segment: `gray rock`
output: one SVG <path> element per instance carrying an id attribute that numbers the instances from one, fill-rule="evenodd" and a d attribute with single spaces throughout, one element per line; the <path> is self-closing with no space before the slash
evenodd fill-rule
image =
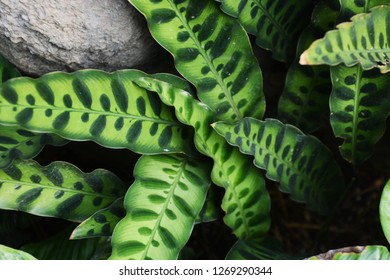
<path id="1" fill-rule="evenodd" d="M 147 64 L 155 59 L 161 50 L 151 37 L 143 16 L 137 11 L 125 0 L 69 0 L 65 1 L 51 0 L 0 0 L 0 53 L 23 72 L 30 75 L 37 76 L 53 71 L 69 71 L 90 68 L 112 71 L 125 68 L 134 68 L 138 66 Z"/>

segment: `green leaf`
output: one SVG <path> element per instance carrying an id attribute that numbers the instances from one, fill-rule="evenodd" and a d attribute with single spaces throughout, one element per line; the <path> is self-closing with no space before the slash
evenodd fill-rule
<path id="1" fill-rule="evenodd" d="M 270 200 L 269 195 L 265 187 L 265 182 L 263 176 L 253 165 L 250 159 L 243 155 L 235 148 L 227 144 L 226 141 L 213 130 L 210 125 L 215 121 L 215 116 L 209 107 L 202 103 L 197 101 L 187 92 L 158 79 L 154 76 L 136 79 L 136 83 L 149 90 L 157 92 L 164 103 L 175 107 L 176 114 L 179 120 L 185 124 L 192 126 L 195 130 L 195 144 L 198 150 L 205 155 L 213 159 L 214 163 L 211 176 L 213 183 L 225 189 L 225 192 L 222 203 L 222 209 L 227 213 L 224 217 L 224 221 L 238 238 L 247 240 L 250 239 L 261 240 L 269 229 L 270 223 L 269 210 L 270 212 Z"/>
<path id="2" fill-rule="evenodd" d="M 214 221 L 219 219 L 222 215 L 220 207 L 221 202 L 216 200 L 215 193 L 215 186 L 211 185 L 207 194 L 207 196 L 204 204 L 199 214 L 196 219 L 195 223 L 202 223 Z"/>
<path id="3" fill-rule="evenodd" d="M 0 168 L 4 168 L 8 166 L 16 159 L 30 159 L 36 156 L 42 149 L 47 144 L 55 146 L 60 146 L 64 145 L 69 142 L 54 134 L 39 134 L 30 132 L 18 126 L 12 126 L 12 127 L 0 125 Z"/>
<path id="4" fill-rule="evenodd" d="M 0 85 L 4 82 L 10 79 L 17 77 L 21 76 L 20 75 L 19 71 L 5 59 L 0 55 Z"/>
<path id="5" fill-rule="evenodd" d="M 383 135 L 386 128 L 386 120 L 390 113 L 390 95 L 387 93 L 390 86 L 390 76 L 386 75 L 381 75 L 377 70 L 363 71 L 361 67 L 357 66 L 350 68 L 343 66 L 331 67 L 331 72 L 333 85 L 333 89 L 330 100 L 330 104 L 331 114 L 330 118 L 333 130 L 336 136 L 345 139 L 344 143 L 340 147 L 341 155 L 347 160 L 355 165 L 359 165 L 372 155 L 375 145 Z"/>
<path id="6" fill-rule="evenodd" d="M 106 259 L 111 251 L 110 241 L 106 238 L 93 238 L 81 240 L 68 240 L 73 227 L 68 227 L 48 239 L 47 239 L 40 242 L 28 244 L 22 247 L 23 250 L 33 255 L 40 260 L 85 260 Z"/>
<path id="7" fill-rule="evenodd" d="M 387 248 L 383 246 L 358 246 L 354 247 L 350 247 L 336 250 L 331 250 L 326 253 L 311 257 L 310 260 L 390 260 L 390 254 Z"/>
<path id="8" fill-rule="evenodd" d="M 292 199 L 301 202 L 305 202 L 309 207 L 323 214 L 329 211 L 335 203 L 338 197 L 344 190 L 344 180 L 341 171 L 329 149 L 325 146 L 316 138 L 311 136 L 307 136 L 295 127 L 283 124 L 279 121 L 274 119 L 267 119 L 263 121 L 250 118 L 245 118 L 237 124 L 231 124 L 222 122 L 218 122 L 213 125 L 215 130 L 227 140 L 231 144 L 239 147 L 241 152 L 255 156 L 254 164 L 258 167 L 267 171 L 266 176 L 270 179 L 279 182 L 281 190 L 291 194 Z"/>
<path id="9" fill-rule="evenodd" d="M 386 185 L 383 191 L 381 198 L 379 207 L 380 213 L 380 218 L 381 224 L 384 234 L 386 237 L 388 242 L 390 243 L 390 180 L 389 180 Z"/>
<path id="10" fill-rule="evenodd" d="M 390 71 L 390 49 L 388 45 L 389 39 L 386 31 L 390 16 L 390 6 L 383 5 L 371 9 L 371 13 L 364 13 L 356 15 L 350 19 L 353 22 L 347 22 L 337 25 L 338 29 L 327 32 L 325 37 L 314 42 L 301 56 L 300 63 L 305 65 L 308 64 L 312 65 L 321 64 L 336 65 L 344 62 L 346 66 L 352 66 L 359 63 L 366 70 L 378 67 L 382 73 Z"/>
<path id="11" fill-rule="evenodd" d="M 135 181 L 126 194 L 124 202 L 127 214 L 117 225 L 112 235 L 112 252 L 111 259 L 176 259 L 189 238 L 197 216 L 201 210 L 205 200 L 207 191 L 210 185 L 209 173 L 210 167 L 206 162 L 195 161 L 187 157 L 179 155 L 156 155 L 154 156 L 144 156 L 139 159 L 134 170 Z"/>
<path id="12" fill-rule="evenodd" d="M 100 210 L 95 213 L 90 217 L 85 220 L 79 225 L 76 228 L 72 233 L 70 239 L 79 239 L 95 237 L 111 236 L 114 229 L 118 222 L 124 217 L 126 213 L 123 204 L 123 198 L 120 198 L 115 201 L 109 206 Z"/>
<path id="13" fill-rule="evenodd" d="M 36 260 L 36 258 L 29 254 L 20 250 L 17 250 L 0 244 L 0 260 Z"/>
<path id="14" fill-rule="evenodd" d="M 390 78 L 386 75 L 382 75 L 376 70 L 368 71 L 364 71 L 360 65 L 352 67 L 347 67 L 343 65 L 331 67 L 331 72 L 333 89 L 330 100 L 331 118 L 331 125 L 336 136 L 346 139 L 340 148 L 341 155 L 347 160 L 355 165 L 359 165 L 369 158 L 373 152 L 374 146 L 384 133 L 386 125 L 386 119 L 390 112 L 390 97 L 387 93 L 390 83 Z M 341 0 L 341 9 L 339 17 L 339 21 L 347 20 L 351 15 L 359 13 L 367 12 L 376 5 L 388 3 L 388 0 L 362 1 L 355 1 Z"/>
<path id="15" fill-rule="evenodd" d="M 184 0 L 180 1 L 172 0 L 157 1 L 129 0 L 131 4 L 144 14 L 148 22 L 150 30 L 156 41 L 174 55 L 176 67 L 181 74 L 196 87 L 199 98 L 213 110 L 221 120 L 236 120 L 245 116 L 249 116 L 261 118 L 264 112 L 265 106 L 264 97 L 262 91 L 262 75 L 256 59 L 252 52 L 251 46 L 246 33 L 237 21 L 222 13 L 214 1 L 208 0 Z"/>
<path id="16" fill-rule="evenodd" d="M 261 242 L 248 241 L 238 240 L 230 250 L 225 258 L 228 260 L 290 260 L 295 258 L 285 253 L 285 252 L 281 245 L 275 240 L 271 238 L 267 238 Z"/>
<path id="17" fill-rule="evenodd" d="M 137 153 L 150 154 L 165 152 L 181 152 L 189 150 L 191 133 L 175 119 L 173 112 L 167 107 L 162 105 L 158 97 L 135 85 L 132 80 L 144 74 L 134 70 L 126 70 L 110 73 L 94 70 L 82 70 L 69 74 L 60 72 L 48 74 L 36 80 L 29 78 L 19 78 L 11 80 L 5 83 L 0 90 L 0 123 L 8 125 L 19 125 L 31 131 L 46 133 L 48 132 L 55 133 L 67 139 L 81 141 L 92 140 L 104 146 L 114 148 L 127 148 Z"/>
<path id="18" fill-rule="evenodd" d="M 226 13 L 238 19 L 246 31 L 256 36 L 256 44 L 263 48 L 273 51 L 273 59 L 284 61 L 290 61 L 294 53 L 298 38 L 303 28 L 307 26 L 310 18 L 310 11 L 312 7 L 312 1 L 308 0 L 222 0 L 221 9 Z"/>
<path id="19" fill-rule="evenodd" d="M 311 24 L 304 30 L 300 37 L 298 46 L 297 57 L 289 68 L 287 75 L 284 89 L 279 101 L 278 112 L 279 118 L 282 122 L 291 124 L 299 128 L 306 133 L 312 132 L 318 129 L 329 114 L 329 107 L 328 102 L 331 89 L 330 73 L 329 66 L 303 66 L 299 64 L 299 55 L 316 39 L 322 37 L 329 28 L 335 23 L 338 12 L 338 7 L 329 6 L 329 3 L 322 1 L 315 8 L 313 12 Z"/>
<path id="20" fill-rule="evenodd" d="M 105 170 L 99 169 L 89 173 L 83 173 L 73 165 L 63 162 L 56 162 L 44 167 L 33 161 L 14 160 L 14 164 L 0 171 L 0 208 L 21 211 L 41 216 L 47 216 L 61 218 L 73 221 L 82 221 L 97 211 L 110 204 L 126 191 L 126 185 L 118 178 L 113 174 Z"/>

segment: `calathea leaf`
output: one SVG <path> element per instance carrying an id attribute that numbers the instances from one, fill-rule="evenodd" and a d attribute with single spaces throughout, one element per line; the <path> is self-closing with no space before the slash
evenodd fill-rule
<path id="1" fill-rule="evenodd" d="M 36 258 L 29 254 L 20 250 L 17 250 L 0 244 L 0 260 L 36 260 Z"/>
<path id="2" fill-rule="evenodd" d="M 65 138 L 78 141 L 93 140 L 102 145 L 113 148 L 127 148 L 135 152 L 146 154 L 151 154 L 165 152 L 181 152 L 189 150 L 191 133 L 175 119 L 173 112 L 167 107 L 162 104 L 158 97 L 135 85 L 132 80 L 142 74 L 134 70 L 126 70 L 110 73 L 94 70 L 82 70 L 69 74 L 60 72 L 48 74 L 38 79 L 24 78 L 17 78 L 3 84 L 0 90 L 0 123 L 8 125 L 19 125 L 29 130 L 39 132 L 53 132 Z"/>
<path id="3" fill-rule="evenodd" d="M 335 22 L 339 9 L 329 5 L 328 1 L 321 1 L 315 8 L 313 12 L 311 24 L 304 30 L 300 37 L 297 51 L 298 55 L 289 68 L 287 75 L 284 89 L 279 101 L 278 112 L 279 118 L 282 122 L 292 124 L 307 133 L 317 130 L 322 125 L 325 115 L 329 115 L 329 108 L 328 101 L 331 90 L 330 71 L 329 66 L 303 66 L 299 64 L 299 55 L 316 39 L 322 37 L 325 33 Z"/>
<path id="4" fill-rule="evenodd" d="M 341 155 L 347 160 L 356 165 L 363 163 L 368 158 L 372 155 L 375 145 L 382 136 L 386 128 L 386 120 L 390 112 L 390 95 L 387 93 L 390 86 L 390 77 L 387 75 L 381 75 L 377 70 L 363 71 L 360 66 L 351 67 L 341 66 L 332 67 L 331 71 L 333 86 L 330 102 L 331 115 L 330 118 L 332 127 L 335 135 L 345 139 L 344 143 L 340 147 Z"/>
<path id="5" fill-rule="evenodd" d="M 90 217 L 85 220 L 79 225 L 76 228 L 72 233 L 70 239 L 79 239 L 95 237 L 111 236 L 112 233 L 117 223 L 124 217 L 126 213 L 123 204 L 123 196 L 112 203 L 112 204 L 107 207 L 100 210 L 95 213 Z"/>
<path id="6" fill-rule="evenodd" d="M 222 212 L 220 208 L 220 201 L 217 200 L 215 196 L 215 190 L 216 186 L 215 185 L 211 185 L 207 194 L 207 196 L 204 204 L 199 214 L 196 219 L 195 223 L 202 223 L 214 221 L 222 217 Z"/>
<path id="7" fill-rule="evenodd" d="M 309 260 L 390 260 L 390 254 L 387 248 L 383 246 L 357 246 L 355 247 L 349 247 L 335 250 L 331 250 L 326 253 L 311 257 Z"/>
<path id="8" fill-rule="evenodd" d="M 78 169 L 72 165 L 64 162 L 55 162 L 47 166 L 43 167 L 34 161 L 15 160 L 12 165 L 0 171 L 0 209 L 18 210 L 41 216 L 47 216 L 61 218 L 73 221 L 82 221 L 90 216 L 94 213 L 110 204 L 118 197 L 126 192 L 126 185 L 118 178 L 113 174 L 107 171 L 99 169 L 91 173 L 83 173 Z"/>
<path id="9" fill-rule="evenodd" d="M 327 32 L 325 37 L 314 42 L 301 56 L 300 63 L 313 65 L 320 64 L 336 65 L 342 63 L 348 66 L 359 64 L 366 70 L 376 67 L 380 68 L 381 72 L 384 73 L 390 70 L 390 50 L 388 45 L 389 39 L 386 32 L 390 14 L 390 6 L 385 5 L 372 8 L 371 12 L 366 14 L 359 14 L 352 17 L 351 22 L 347 22 L 337 25 L 338 29 Z"/>
<path id="10" fill-rule="evenodd" d="M 386 185 L 384 189 L 382 194 L 379 208 L 380 210 L 380 219 L 383 231 L 386 237 L 388 242 L 390 243 L 390 180 L 389 180 Z"/>
<path id="11" fill-rule="evenodd" d="M 54 134 L 49 134 L 45 133 L 43 134 L 33 133 L 22 128 L 18 126 L 6 126 L 0 125 L 0 168 L 4 168 L 11 164 L 14 159 L 30 159 L 34 157 L 42 150 L 43 146 L 49 144 L 49 145 L 60 146 L 64 145 L 69 142 Z"/>
<path id="12" fill-rule="evenodd" d="M 134 170 L 135 181 L 126 194 L 124 202 L 127 214 L 115 227 L 112 237 L 112 252 L 111 259 L 176 259 L 189 238 L 197 216 L 203 206 L 210 183 L 209 175 L 210 165 L 205 162 L 196 161 L 182 155 L 157 155 L 153 156 L 144 156 L 139 159 Z"/>
<path id="13" fill-rule="evenodd" d="M 150 30 L 156 41 L 173 54 L 177 70 L 189 81 L 195 85 L 199 99 L 210 107 L 220 120 L 236 120 L 246 116 L 261 118 L 264 112 L 265 104 L 262 89 L 262 75 L 256 59 L 254 56 L 246 33 L 236 20 L 222 13 L 215 2 L 211 0 L 185 0 L 181 1 L 171 0 L 156 1 L 128 0 L 131 4 L 144 14 L 148 22 Z"/>
<path id="14" fill-rule="evenodd" d="M 81 240 L 69 240 L 69 237 L 72 230 L 72 226 L 69 226 L 55 235 L 36 243 L 31 243 L 23 246 L 21 249 L 31 254 L 40 260 L 95 260 L 97 259 L 101 260 L 108 258 L 110 250 L 110 242 L 108 238 L 92 238 Z"/>
<path id="15" fill-rule="evenodd" d="M 213 130 L 210 125 L 215 121 L 215 116 L 208 106 L 195 100 L 189 93 L 183 90 L 176 88 L 170 84 L 160 80 L 155 76 L 146 76 L 136 80 L 137 84 L 150 90 L 157 92 L 163 102 L 168 105 L 174 106 L 178 119 L 185 124 L 192 126 L 195 130 L 195 144 L 198 150 L 205 155 L 213 159 L 214 163 L 211 175 L 212 182 L 224 188 L 225 192 L 222 203 L 222 209 L 227 213 L 224 217 L 224 221 L 232 230 L 237 237 L 246 240 L 252 239 L 260 241 L 268 230 L 270 223 L 269 213 L 270 207 L 270 199 L 268 193 L 265 188 L 265 182 L 261 173 L 255 168 L 250 160 L 233 147 L 227 144 L 225 140 L 215 132 Z"/>
<path id="16" fill-rule="evenodd" d="M 270 179 L 280 183 L 280 189 L 285 192 L 290 193 L 293 199 L 301 202 L 305 202 L 311 208 L 319 212 L 324 214 L 331 209 L 338 197 L 344 190 L 344 180 L 340 169 L 333 157 L 329 149 L 325 146 L 316 138 L 304 135 L 301 131 L 292 126 L 282 124 L 279 120 L 269 119 L 262 121 L 250 118 L 245 118 L 236 124 L 221 122 L 213 124 L 214 129 L 220 134 L 231 144 L 239 147 L 241 152 L 255 156 L 254 164 L 258 167 L 267 171 L 266 176 Z"/>
<path id="17" fill-rule="evenodd" d="M 304 27 L 308 24 L 310 17 L 310 11 L 312 7 L 312 1 L 308 0 L 221 0 L 222 3 L 221 8 L 225 13 L 237 18 L 247 32 L 256 35 L 256 44 L 263 48 L 270 49 L 273 53 L 273 57 L 277 60 L 286 61 L 291 60 L 295 49 L 298 37 Z"/>
<path id="18" fill-rule="evenodd" d="M 356 165 L 363 163 L 373 152 L 374 146 L 384 133 L 386 125 L 386 119 L 390 112 L 390 97 L 388 93 L 388 89 L 390 85 L 390 77 L 387 75 L 381 75 L 378 70 L 364 71 L 360 65 L 349 67 L 342 65 L 331 67 L 331 72 L 333 88 L 330 100 L 331 118 L 331 125 L 336 136 L 346 139 L 340 147 L 341 155 L 347 160 Z M 347 20 L 354 13 L 368 12 L 375 5 L 388 3 L 388 0 L 362 1 L 355 1 L 341 0 L 341 9 L 339 17 L 339 21 Z"/>

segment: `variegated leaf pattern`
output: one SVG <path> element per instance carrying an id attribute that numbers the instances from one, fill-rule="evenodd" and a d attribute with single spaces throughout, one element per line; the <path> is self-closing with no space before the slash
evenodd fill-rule
<path id="1" fill-rule="evenodd" d="M 111 236 L 114 229 L 117 223 L 125 216 L 126 212 L 123 205 L 123 198 L 119 198 L 113 203 L 109 206 L 100 210 L 95 213 L 90 217 L 85 220 L 79 225 L 76 228 L 72 233 L 70 239 L 81 239 L 86 238 L 107 236 Z"/>
<path id="2" fill-rule="evenodd" d="M 36 156 L 42 149 L 47 144 L 56 146 L 60 146 L 65 145 L 68 141 L 54 134 L 50 134 L 44 133 L 43 134 L 33 133 L 18 126 L 4 126 L 0 125 L 0 168 L 4 168 L 11 164 L 14 159 L 30 159 Z"/>
<path id="3" fill-rule="evenodd" d="M 309 260 L 390 260 L 390 254 L 387 248 L 383 246 L 357 246 L 355 247 L 348 247 L 340 249 L 332 250 L 322 254 L 309 258 Z"/>
<path id="4" fill-rule="evenodd" d="M 373 152 L 374 146 L 384 133 L 386 125 L 386 119 L 390 113 L 390 97 L 388 93 L 388 89 L 390 85 L 390 77 L 387 75 L 381 75 L 378 70 L 364 71 L 360 65 L 349 67 L 342 65 L 331 67 L 331 72 L 333 87 L 332 93 L 330 98 L 331 124 L 335 135 L 344 139 L 344 143 L 340 147 L 340 154 L 347 160 L 355 165 L 359 165 L 369 158 Z M 349 19 L 351 15 L 366 12 L 371 8 L 377 5 L 388 3 L 388 0 L 378 0 L 372 1 L 368 0 L 356 1 L 341 0 L 341 9 L 338 21 L 344 21 Z"/>
<path id="5" fill-rule="evenodd" d="M 288 260 L 297 259 L 292 256 L 287 254 L 279 243 L 275 240 L 269 237 L 268 236 L 265 240 L 260 242 L 239 240 L 235 243 L 228 253 L 226 257 L 227 260 L 284 260 L 284 259 Z"/>
<path id="6" fill-rule="evenodd" d="M 327 32 L 324 38 L 315 41 L 300 57 L 300 63 L 313 65 L 322 64 L 335 65 L 343 63 L 347 66 L 351 66 L 359 64 L 366 70 L 376 67 L 380 69 L 382 73 L 390 71 L 390 50 L 388 45 L 389 39 L 389 35 L 386 30 L 390 17 L 390 6 L 382 5 L 371 9 L 371 13 L 364 13 L 356 15 L 351 18 L 351 22 L 345 22 L 337 26 L 338 29 Z"/>
<path id="7" fill-rule="evenodd" d="M 4 82 L 12 78 L 19 77 L 20 75 L 19 71 L 12 65 L 3 57 L 0 54 L 0 85 Z"/>
<path id="8" fill-rule="evenodd" d="M 333 85 L 333 89 L 330 100 L 330 104 L 331 114 L 330 118 L 333 130 L 336 136 L 344 139 L 344 143 L 340 147 L 340 154 L 347 160 L 355 165 L 360 165 L 372 155 L 375 145 L 382 136 L 386 128 L 386 120 L 390 112 L 390 97 L 388 90 L 390 86 L 390 76 L 380 74 L 378 70 L 363 71 L 361 67 L 357 66 L 350 68 L 341 65 L 341 66 L 332 67 L 331 72 Z"/>
<path id="9" fill-rule="evenodd" d="M 384 234 L 386 237 L 388 242 L 390 243 L 390 180 L 389 180 L 384 188 L 381 198 L 380 203 L 379 209 L 380 211 L 380 218 L 381 224 Z"/>
<path id="10" fill-rule="evenodd" d="M 209 173 L 211 166 L 206 162 L 199 162 L 185 156 L 175 155 L 156 155 L 154 156 L 144 156 L 139 159 L 134 170 L 135 181 L 126 194 L 124 202 L 127 214 L 115 227 L 112 237 L 112 254 L 110 259 L 176 259 L 189 238 L 197 216 L 203 206 L 210 183 Z"/>
<path id="11" fill-rule="evenodd" d="M 36 258 L 29 254 L 20 250 L 17 250 L 0 244 L 0 260 L 36 260 Z"/>
<path id="12" fill-rule="evenodd" d="M 158 79 L 153 76 L 136 79 L 137 84 L 150 90 L 157 92 L 164 103 L 175 107 L 177 117 L 183 123 L 194 127 L 195 131 L 195 144 L 198 150 L 202 153 L 213 159 L 214 163 L 211 176 L 213 183 L 224 188 L 225 192 L 221 207 L 225 212 L 224 221 L 232 230 L 237 237 L 246 240 L 250 239 L 261 240 L 268 230 L 270 223 L 269 210 L 270 212 L 270 200 L 269 195 L 265 188 L 265 182 L 263 176 L 253 165 L 251 161 L 236 149 L 227 144 L 225 140 L 212 130 L 211 125 L 215 119 L 214 113 L 204 104 L 195 100 L 190 94 Z"/>
<path id="13" fill-rule="evenodd" d="M 41 216 L 47 216 L 60 218 L 75 221 L 82 221 L 90 216 L 97 211 L 107 206 L 120 196 L 124 194 L 126 190 L 126 185 L 117 177 L 113 174 L 105 170 L 99 169 L 89 173 L 83 173 L 78 169 L 72 165 L 64 162 L 55 162 L 47 166 L 43 167 L 34 161 L 30 160 L 15 160 L 13 164 L 4 169 L 0 170 L 0 208 L 21 211 Z"/>
<path id="14" fill-rule="evenodd" d="M 267 171 L 266 176 L 270 179 L 280 183 L 280 189 L 285 192 L 290 193 L 292 198 L 297 201 L 307 203 L 308 207 L 312 208 L 322 214 L 327 213 L 332 207 L 339 196 L 344 190 L 344 182 L 342 173 L 330 150 L 316 138 L 311 136 L 307 136 L 295 127 L 283 124 L 279 121 L 274 119 L 268 119 L 262 121 L 251 118 L 245 118 L 236 124 L 232 124 L 224 122 L 218 122 L 213 125 L 215 130 L 224 137 L 231 144 L 239 147 L 241 152 L 255 156 L 254 164 L 258 167 Z"/>
<path id="15" fill-rule="evenodd" d="M 149 24 L 149 28 L 156 41 L 173 54 L 176 67 L 181 74 L 197 88 L 198 97 L 213 110 L 221 120 L 236 120 L 246 116 L 261 118 L 264 112 L 265 104 L 262 89 L 262 75 L 256 59 L 253 53 L 246 33 L 236 20 L 224 14 L 218 7 L 217 3 L 211 0 L 129 0 L 140 12 L 144 14 Z"/>
<path id="16" fill-rule="evenodd" d="M 188 151 L 191 137 L 191 132 L 177 121 L 171 109 L 161 103 L 158 97 L 135 85 L 132 80 L 143 74 L 134 70 L 125 70 L 109 73 L 96 70 L 81 70 L 71 74 L 59 72 L 48 74 L 38 79 L 24 78 L 13 79 L 3 85 L 0 91 L 0 124 L 19 125 L 31 131 L 44 132 L 52 132 L 71 140 L 92 140 L 104 146 L 115 148 L 127 148 L 135 152 L 146 154 L 151 154 L 165 152 L 179 152 Z"/>
<path id="17" fill-rule="evenodd" d="M 312 1 L 308 0 L 221 0 L 222 3 L 221 8 L 225 13 L 237 18 L 246 31 L 256 36 L 256 44 L 263 48 L 273 51 L 273 59 L 284 61 L 291 61 L 294 55 L 298 38 L 304 27 L 306 27 L 310 20 L 310 13 L 312 6 Z"/>
<path id="18" fill-rule="evenodd" d="M 69 237 L 72 230 L 72 225 L 54 235 L 37 243 L 30 243 L 22 246 L 22 250 L 31 254 L 39 260 L 106 260 L 109 255 L 111 248 L 109 238 L 92 238 L 80 240 L 69 240 Z"/>
<path id="19" fill-rule="evenodd" d="M 284 88 L 283 93 L 280 98 L 278 108 L 279 119 L 284 123 L 288 123 L 297 127 L 306 133 L 312 132 L 320 128 L 329 113 L 329 108 L 328 101 L 332 85 L 330 79 L 330 71 L 329 66 L 303 66 L 299 64 L 299 55 L 316 39 L 322 37 L 325 33 L 335 22 L 339 11 L 338 7 L 329 6 L 327 1 L 321 1 L 315 8 L 313 12 L 311 24 L 304 30 L 300 37 L 298 45 L 298 56 L 291 65 L 288 71 Z"/>

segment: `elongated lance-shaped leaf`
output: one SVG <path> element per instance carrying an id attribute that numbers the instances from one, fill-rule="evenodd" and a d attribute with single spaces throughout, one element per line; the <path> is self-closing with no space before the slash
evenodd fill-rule
<path id="1" fill-rule="evenodd" d="M 224 14 L 218 7 L 217 3 L 211 0 L 185 0 L 181 1 L 169 0 L 146 1 L 142 0 L 129 0 L 148 20 L 149 28 L 155 39 L 174 56 L 176 67 L 181 74 L 197 88 L 198 97 L 214 111 L 221 120 L 236 120 L 246 116 L 261 118 L 264 112 L 265 104 L 262 89 L 262 75 L 256 59 L 254 56 L 246 33 L 236 20 Z"/>
<path id="2" fill-rule="evenodd" d="M 221 8 L 227 14 L 237 18 L 246 31 L 256 36 L 256 44 L 263 48 L 273 51 L 273 59 L 284 61 L 291 61 L 294 55 L 298 38 L 304 27 L 306 27 L 310 20 L 310 13 L 312 6 L 312 1 L 308 0 L 221 0 L 222 3 Z"/>
<path id="3" fill-rule="evenodd" d="M 298 129 L 292 126 L 283 124 L 279 121 L 274 119 L 268 119 L 262 121 L 251 118 L 245 118 L 237 124 L 232 124 L 224 122 L 218 122 L 213 125 L 214 129 L 226 139 L 231 144 L 239 147 L 241 152 L 255 156 L 254 162 L 256 166 L 267 171 L 266 176 L 270 179 L 280 183 L 280 189 L 285 192 L 290 193 L 292 198 L 297 201 L 307 203 L 308 206 L 322 214 L 324 214 L 331 209 L 338 197 L 344 190 L 344 180 L 340 169 L 333 157 L 331 151 L 316 138 L 304 134 Z"/>
<path id="4" fill-rule="evenodd" d="M 278 112 L 279 118 L 282 122 L 291 124 L 297 127 L 306 133 L 312 132 L 318 129 L 326 118 L 325 115 L 329 115 L 329 107 L 328 102 L 331 89 L 330 71 L 329 66 L 303 66 L 299 64 L 299 55 L 316 39 L 322 37 L 325 33 L 335 22 L 339 11 L 338 7 L 329 6 L 327 2 L 321 1 L 315 8 L 313 12 L 311 24 L 307 27 L 301 35 L 299 40 L 297 52 L 297 57 L 289 68 L 287 75 L 284 89 L 279 101 Z"/>
<path id="5" fill-rule="evenodd" d="M 389 34 L 386 32 L 388 23 L 390 20 L 390 6 L 383 5 L 372 8 L 370 13 L 364 13 L 356 15 L 351 18 L 351 22 L 345 22 L 337 26 L 338 29 L 327 32 L 324 38 L 315 41 L 301 56 L 300 63 L 313 65 L 320 64 L 336 65 L 342 63 L 348 66 L 359 64 L 366 70 L 378 67 L 382 73 L 390 71 L 390 61 Z"/>
<path id="6" fill-rule="evenodd" d="M 390 112 L 390 97 L 387 93 L 390 85 L 390 77 L 387 75 L 381 75 L 378 70 L 364 71 L 360 65 L 349 67 L 342 65 L 331 67 L 331 72 L 333 88 L 330 100 L 331 118 L 331 124 L 334 132 L 337 137 L 344 138 L 344 142 L 340 147 L 340 154 L 347 160 L 356 165 L 363 163 L 373 152 L 374 146 L 383 134 L 386 126 L 386 119 Z M 388 3 L 388 0 L 362 1 L 355 1 L 341 0 L 341 9 L 338 21 L 343 21 L 348 20 L 353 13 L 362 13 L 367 12 L 376 5 Z"/>
<path id="7" fill-rule="evenodd" d="M 382 194 L 379 208 L 380 210 L 380 218 L 381 224 L 384 234 L 386 237 L 388 242 L 390 243 L 390 180 L 389 180 L 386 185 L 384 189 Z"/>
<path id="8" fill-rule="evenodd" d="M 53 132 L 67 139 L 80 141 L 93 140 L 101 145 L 113 148 L 127 148 L 135 152 L 146 154 L 151 154 L 165 152 L 179 152 L 188 151 L 191 135 L 187 129 L 176 120 L 171 109 L 163 105 L 157 97 L 134 84 L 133 79 L 143 74 L 134 70 L 126 70 L 110 73 L 94 70 L 83 70 L 70 74 L 58 72 L 46 75 L 38 79 L 18 78 L 5 83 L 0 90 L 0 124 L 20 125 L 29 130 L 40 132 Z"/>
<path id="9" fill-rule="evenodd" d="M 36 260 L 36 258 L 29 254 L 23 251 L 14 249 L 0 244 L 0 260 Z"/>
<path id="10" fill-rule="evenodd" d="M 386 128 L 386 119 L 390 113 L 390 97 L 388 90 L 390 86 L 390 76 L 380 74 L 378 70 L 363 71 L 361 67 L 357 66 L 350 68 L 341 65 L 341 66 L 332 67 L 331 72 L 333 85 L 333 89 L 330 100 L 330 104 L 331 114 L 330 118 L 332 127 L 335 135 L 344 139 L 344 143 L 340 147 L 340 152 L 343 158 L 356 165 L 361 164 L 372 155 L 375 145 L 383 135 Z"/>
<path id="11" fill-rule="evenodd" d="M 287 259 L 285 260 L 297 259 L 297 258 L 287 254 L 279 243 L 275 240 L 269 237 L 267 237 L 264 241 L 260 242 L 248 241 L 238 240 L 233 246 L 228 253 L 226 257 L 227 260 L 280 260 Z"/>
<path id="12" fill-rule="evenodd" d="M 355 247 L 348 247 L 340 249 L 331 250 L 326 253 L 311 257 L 309 260 L 390 260 L 390 254 L 387 248 L 383 246 L 357 246 Z"/>
<path id="13" fill-rule="evenodd" d="M 95 237 L 111 236 L 114 229 L 117 223 L 125 216 L 126 212 L 123 205 L 123 197 L 113 202 L 111 205 L 96 212 L 92 216 L 85 220 L 79 225 L 76 228 L 72 233 L 70 239 L 79 239 Z"/>
<path id="14" fill-rule="evenodd" d="M 20 75 L 19 71 L 5 59 L 0 55 L 0 85 L 4 82 L 12 78 L 19 77 Z"/>
<path id="15" fill-rule="evenodd" d="M 30 159 L 34 157 L 42 150 L 43 146 L 49 144 L 49 145 L 60 146 L 65 145 L 68 141 L 54 134 L 49 134 L 45 133 L 43 134 L 33 133 L 22 128 L 18 126 L 6 126 L 0 125 L 0 168 L 4 168 L 10 165 L 14 159 Z"/>
<path id="16" fill-rule="evenodd" d="M 22 250 L 31 254 L 40 260 L 102 260 L 106 260 L 109 255 L 111 247 L 109 238 L 92 238 L 81 240 L 68 240 L 72 229 L 71 225 L 58 233 L 40 242 L 27 244 L 21 247 Z"/>
<path id="17" fill-rule="evenodd" d="M 139 159 L 134 170 L 135 181 L 126 194 L 124 202 L 127 214 L 117 225 L 112 235 L 112 252 L 111 259 L 175 259 L 190 237 L 196 218 L 203 206 L 210 183 L 209 172 L 211 166 L 206 162 L 199 162 L 184 156 L 174 155 L 156 155 L 154 156 L 144 156 Z"/>
<path id="18" fill-rule="evenodd" d="M 245 240 L 252 239 L 261 240 L 268 230 L 270 223 L 269 213 L 270 207 L 270 200 L 269 195 L 265 187 L 265 182 L 263 176 L 253 165 L 250 160 L 239 152 L 239 150 L 227 144 L 225 140 L 212 130 L 211 125 L 215 119 L 214 113 L 204 104 L 195 100 L 190 94 L 158 79 L 154 76 L 137 79 L 137 84 L 150 90 L 157 92 L 164 103 L 175 107 L 176 114 L 179 120 L 185 124 L 192 126 L 195 130 L 195 145 L 200 152 L 213 159 L 214 163 L 211 175 L 211 179 L 215 184 L 224 188 L 225 192 L 222 203 L 222 209 L 227 213 L 224 217 L 224 221 L 232 230 L 237 237 Z"/>
<path id="19" fill-rule="evenodd" d="M 0 209 L 18 210 L 41 216 L 47 216 L 61 218 L 73 221 L 82 221 L 90 216 L 97 211 L 107 206 L 120 196 L 124 194 L 126 190 L 126 185 L 117 177 L 113 174 L 105 170 L 99 169 L 89 173 L 83 173 L 73 165 L 63 162 L 55 162 L 47 166 L 43 167 L 34 161 L 15 160 L 12 165 L 0 171 Z"/>

